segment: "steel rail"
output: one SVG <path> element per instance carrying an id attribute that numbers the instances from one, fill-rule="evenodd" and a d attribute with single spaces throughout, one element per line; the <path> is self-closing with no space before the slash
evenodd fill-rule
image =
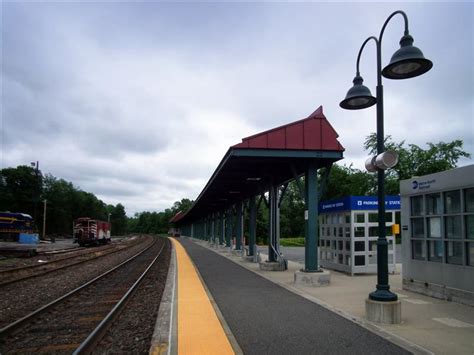
<path id="1" fill-rule="evenodd" d="M 18 327 L 23 324 L 42 313 L 48 309 L 91 285 L 105 277 L 111 273 L 135 259 L 143 253 L 155 245 L 157 241 L 156 237 L 152 244 L 148 246 L 133 256 L 126 260 L 104 273 L 98 276 L 73 290 L 43 306 L 21 318 L 15 321 L 0 329 L 0 339 Z"/>
<path id="2" fill-rule="evenodd" d="M 96 344 L 98 344 L 109 328 L 114 320 L 120 313 L 129 300 L 150 270 L 161 255 L 163 250 L 165 246 L 170 241 L 166 239 L 157 255 L 146 269 L 142 274 L 137 280 L 117 303 L 113 308 L 94 330 L 80 345 L 73 353 L 73 355 L 86 354 L 91 352 Z"/>
<path id="3" fill-rule="evenodd" d="M 33 270 L 51 266 L 58 263 L 77 257 L 77 258 L 89 255 L 90 253 L 91 257 L 87 259 L 75 262 L 55 268 L 52 268 L 47 270 L 43 270 L 37 273 L 5 281 L 0 281 L 0 287 L 8 285 L 17 282 L 45 275 L 49 273 L 61 270 L 103 257 L 109 255 L 119 252 L 138 244 L 132 244 L 128 246 L 117 245 L 117 247 L 110 250 L 107 249 L 95 251 L 93 250 L 89 253 L 81 253 L 72 258 L 68 257 L 50 261 L 39 265 L 30 265 L 17 268 L 13 269 L 0 271 L 0 276 L 8 276 L 8 274 L 20 273 L 24 271 Z M 92 254 L 101 252 L 104 251 L 107 253 L 99 255 L 92 256 Z"/>

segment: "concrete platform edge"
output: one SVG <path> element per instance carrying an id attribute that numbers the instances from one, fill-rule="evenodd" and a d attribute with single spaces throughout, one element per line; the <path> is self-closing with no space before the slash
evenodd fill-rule
<path id="1" fill-rule="evenodd" d="M 173 244 L 169 240 L 171 247 L 171 255 L 170 264 L 166 281 L 165 287 L 159 309 L 154 331 L 151 342 L 149 354 L 156 355 L 173 355 L 177 354 L 177 301 L 176 303 L 177 293 L 176 287 L 177 283 L 177 278 L 176 252 Z"/>
<path id="2" fill-rule="evenodd" d="M 414 354 L 434 355 L 434 353 L 426 349 L 395 334 L 391 333 L 371 322 L 365 319 L 353 315 L 335 307 L 313 296 L 309 295 L 303 291 L 295 287 L 283 283 L 277 282 L 271 278 L 252 269 L 246 266 L 246 263 L 241 263 L 240 260 L 234 260 L 227 255 L 221 253 L 217 250 L 207 248 L 224 257 L 225 257 L 236 264 L 288 290 L 289 291 L 298 295 L 327 309 L 340 315 L 351 322 L 355 323 L 368 330 L 397 345 Z M 198 244 L 206 248 L 200 241 L 193 238 L 188 238 Z"/>

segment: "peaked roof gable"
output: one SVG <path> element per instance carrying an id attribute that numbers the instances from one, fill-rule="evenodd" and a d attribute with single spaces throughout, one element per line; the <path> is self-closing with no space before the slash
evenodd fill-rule
<path id="1" fill-rule="evenodd" d="M 241 143 L 231 146 L 235 148 L 266 149 L 280 149 L 315 150 L 344 151 L 344 147 L 337 141 L 338 134 L 327 120 L 323 113 L 322 106 L 306 118 L 244 138 Z"/>

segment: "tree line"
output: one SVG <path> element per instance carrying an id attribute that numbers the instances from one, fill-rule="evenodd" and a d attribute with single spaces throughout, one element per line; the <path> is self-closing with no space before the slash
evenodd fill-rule
<path id="1" fill-rule="evenodd" d="M 44 201 L 46 201 L 46 235 L 72 235 L 72 220 L 81 217 L 87 217 L 107 221 L 110 217 L 113 235 L 124 235 L 127 230 L 127 218 L 124 206 L 120 203 L 115 206 L 103 202 L 92 193 L 86 192 L 63 179 L 59 179 L 50 174 L 43 175 L 41 170 L 28 166 L 19 166 L 15 168 L 7 168 L 0 170 L 0 211 L 19 212 L 31 215 L 36 223 L 38 230 L 42 231 L 43 225 Z"/>
<path id="2" fill-rule="evenodd" d="M 136 214 L 132 217 L 127 217 L 124 206 L 120 203 L 115 206 L 106 204 L 91 193 L 83 191 L 71 183 L 48 174 L 44 177 L 40 171 L 28 166 L 19 166 L 15 168 L 0 169 L 0 211 L 24 212 L 33 216 L 40 231 L 42 227 L 43 213 L 42 202 L 47 199 L 47 234 L 71 234 L 73 219 L 84 216 L 104 220 L 110 215 L 113 235 L 122 235 L 128 233 L 152 233 L 157 234 L 166 233 L 170 226 L 169 220 L 179 211 L 184 212 L 192 206 L 193 201 L 187 198 L 175 202 L 171 207 L 159 212 L 144 211 Z M 451 142 L 427 143 L 426 150 L 414 144 L 406 144 L 405 141 L 396 142 L 388 135 L 385 140 L 385 149 L 395 151 L 399 156 L 399 164 L 386 172 L 385 194 L 395 195 L 399 194 L 399 181 L 405 179 L 455 168 L 460 158 L 469 158 L 470 154 L 463 150 L 463 143 L 460 139 Z M 333 199 L 351 195 L 371 196 L 376 194 L 376 175 L 357 169 L 352 166 L 334 164 L 330 171 L 326 187 L 319 199 L 324 200 Z M 297 182 L 292 180 L 287 187 L 280 207 L 280 233 L 283 238 L 304 237 L 304 200 Z M 263 202 L 259 205 L 257 219 L 257 237 L 261 243 L 266 239 L 268 224 L 268 206 Z M 364 148 L 369 154 L 374 155 L 376 151 L 376 136 L 374 132 L 365 139 Z M 300 181 L 300 186 L 304 186 L 304 177 Z M 319 179 L 326 172 L 322 169 Z"/>

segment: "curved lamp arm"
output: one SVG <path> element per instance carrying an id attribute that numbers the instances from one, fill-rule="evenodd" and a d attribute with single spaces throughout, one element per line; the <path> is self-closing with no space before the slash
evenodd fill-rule
<path id="1" fill-rule="evenodd" d="M 389 22 L 395 15 L 400 14 L 403 16 L 404 20 L 405 28 L 404 35 L 409 35 L 408 24 L 408 18 L 406 14 L 406 13 L 401 10 L 399 10 L 394 12 L 387 18 L 381 30 L 379 37 L 379 41 L 381 44 L 382 40 L 382 37 L 384 33 L 386 27 Z"/>
<path id="2" fill-rule="evenodd" d="M 379 46 L 379 40 L 374 36 L 370 36 L 364 41 L 359 51 L 356 64 L 356 76 L 360 76 L 359 66 L 360 60 L 361 55 L 365 46 L 371 39 L 375 41 L 376 43 L 377 49 Z"/>

